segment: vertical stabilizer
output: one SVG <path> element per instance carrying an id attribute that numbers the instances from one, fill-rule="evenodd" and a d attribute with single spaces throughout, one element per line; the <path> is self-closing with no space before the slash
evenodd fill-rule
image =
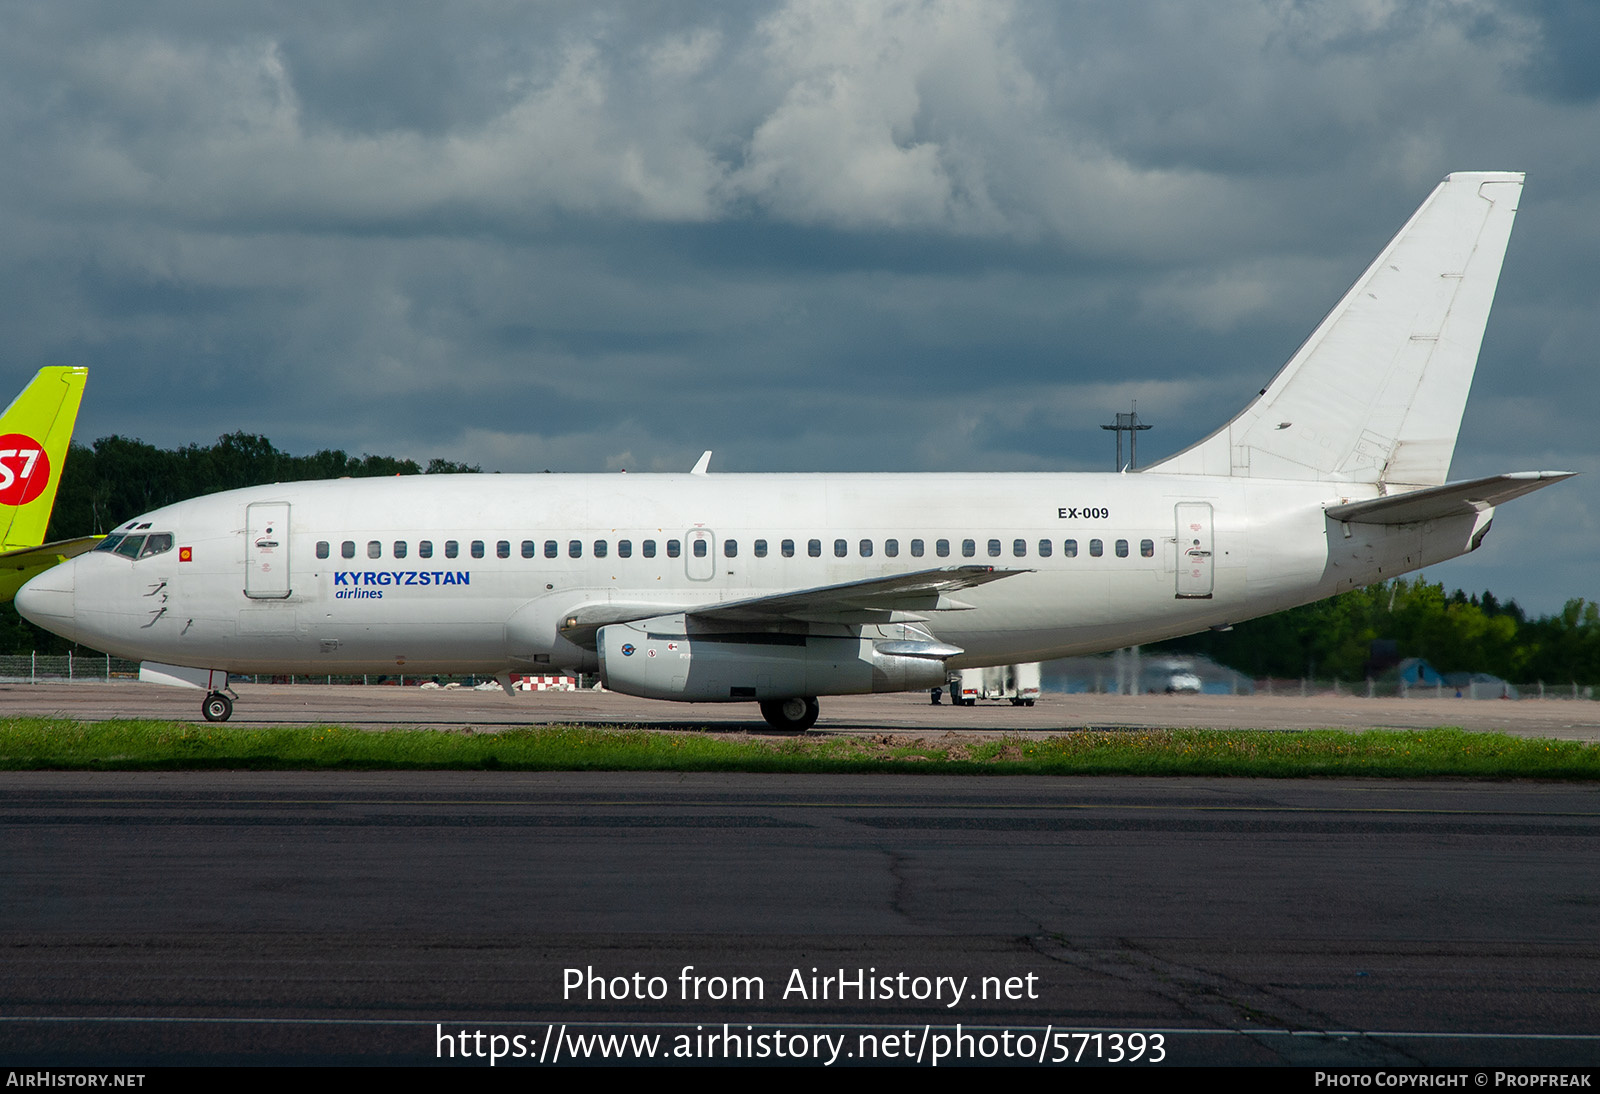
<path id="1" fill-rule="evenodd" d="M 43 543 L 66 458 L 87 376 L 86 367 L 49 367 L 42 369 L 0 417 L 0 549 L 37 546 Z"/>
<path id="2" fill-rule="evenodd" d="M 1477 172 L 1449 174 L 1255 401 L 1222 429 L 1180 453 L 1145 469 L 1151 472 L 1434 486 L 1445 482 L 1524 178 L 1521 173 Z"/>

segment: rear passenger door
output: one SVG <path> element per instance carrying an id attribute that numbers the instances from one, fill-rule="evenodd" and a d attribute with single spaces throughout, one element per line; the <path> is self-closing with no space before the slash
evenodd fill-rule
<path id="1" fill-rule="evenodd" d="M 1184 502 L 1176 504 L 1176 543 L 1177 561 L 1176 598 L 1212 598 L 1214 587 L 1213 513 L 1210 503 Z"/>

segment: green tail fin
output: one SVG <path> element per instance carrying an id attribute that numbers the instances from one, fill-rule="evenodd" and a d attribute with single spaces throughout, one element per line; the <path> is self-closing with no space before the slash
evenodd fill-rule
<path id="1" fill-rule="evenodd" d="M 37 546 L 44 540 L 86 382 L 87 369 L 80 367 L 44 367 L 0 416 L 0 550 Z"/>

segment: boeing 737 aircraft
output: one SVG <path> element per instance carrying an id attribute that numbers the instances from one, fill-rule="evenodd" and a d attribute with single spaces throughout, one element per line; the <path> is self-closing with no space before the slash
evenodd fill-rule
<path id="1" fill-rule="evenodd" d="M 24 616 L 72 640 L 145 663 L 143 677 L 204 688 L 207 719 L 230 717 L 227 673 L 495 673 L 597 670 L 610 690 L 686 702 L 755 702 L 773 726 L 803 731 L 818 719 L 818 696 L 923 689 L 944 683 L 948 670 L 1093 652 L 1220 627 L 1408 572 L 1476 549 L 1501 503 L 1569 476 L 1569 472 L 1520 472 L 1452 484 L 1446 478 L 1523 180 L 1519 173 L 1459 173 L 1447 177 L 1281 371 L 1236 418 L 1205 440 L 1136 474 L 710 474 L 705 456 L 689 474 L 433 476 L 269 485 L 183 502 L 133 518 L 91 552 L 33 579 L 16 598 Z"/>
<path id="2" fill-rule="evenodd" d="M 10 601 L 26 581 L 61 562 L 91 549 L 103 537 L 91 536 L 43 544 L 87 378 L 87 369 L 79 367 L 49 367 L 42 369 L 0 417 L 0 601 Z"/>

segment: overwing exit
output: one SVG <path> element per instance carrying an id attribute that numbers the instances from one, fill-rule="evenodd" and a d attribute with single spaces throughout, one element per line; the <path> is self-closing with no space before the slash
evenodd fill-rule
<path id="1" fill-rule="evenodd" d="M 1096 652 L 1234 623 L 1418 569 L 1476 549 L 1500 504 L 1572 474 L 1531 470 L 1452 484 L 1447 475 L 1524 178 L 1519 173 L 1479 172 L 1448 175 L 1271 382 L 1231 422 L 1192 447 L 1135 474 L 711 474 L 708 452 L 688 474 L 438 476 L 269 485 L 182 502 L 131 519 L 92 552 L 33 579 L 16 599 L 26 617 L 78 642 L 144 662 L 145 677 L 204 689 L 206 718 L 228 718 L 227 673 L 483 673 L 597 671 L 612 691 L 682 702 L 755 702 L 772 725 L 803 731 L 819 717 L 819 696 L 930 688 L 956 670 Z"/>

